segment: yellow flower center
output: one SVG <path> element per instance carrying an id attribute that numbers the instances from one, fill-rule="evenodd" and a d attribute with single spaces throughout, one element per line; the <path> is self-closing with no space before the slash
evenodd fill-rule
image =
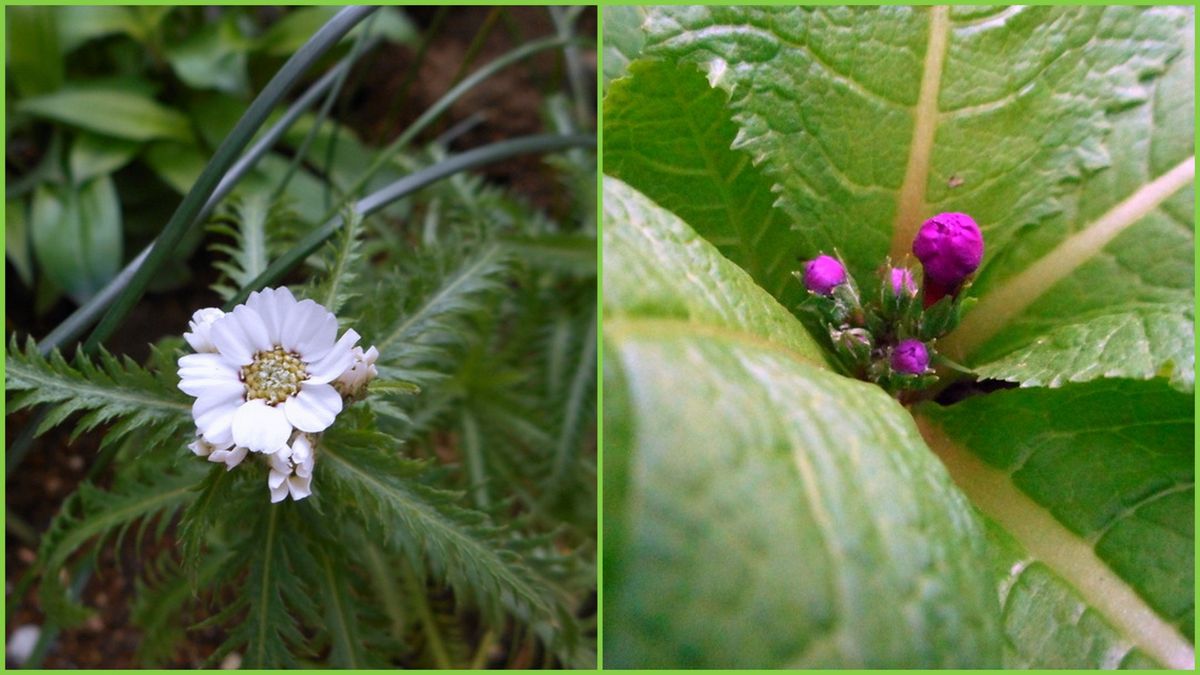
<path id="1" fill-rule="evenodd" d="M 245 385 L 247 400 L 262 399 L 270 405 L 275 405 L 298 393 L 300 385 L 308 376 L 303 363 L 298 356 L 278 346 L 271 350 L 258 352 L 251 363 L 240 370 L 241 378 Z"/>

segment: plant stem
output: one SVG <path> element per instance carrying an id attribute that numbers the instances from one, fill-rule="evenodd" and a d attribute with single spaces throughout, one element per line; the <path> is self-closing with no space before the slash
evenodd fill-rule
<path id="1" fill-rule="evenodd" d="M 357 202 L 353 208 L 365 218 L 388 205 L 448 176 L 517 155 L 556 151 L 574 147 L 595 147 L 595 137 L 588 135 L 562 135 L 550 134 L 530 136 L 499 142 L 449 157 L 443 161 L 402 178 Z M 342 226 L 341 216 L 335 216 L 318 228 L 311 231 L 291 249 L 272 262 L 267 269 L 243 288 L 225 304 L 227 311 L 246 299 L 249 293 L 280 281 L 287 273 L 316 250 Z"/>
<path id="2" fill-rule="evenodd" d="M 218 149 L 154 243 L 148 255 L 84 344 L 84 349 L 90 351 L 102 343 L 118 328 L 141 297 L 152 278 L 170 256 L 209 197 L 215 190 L 221 178 L 231 166 L 276 105 L 313 63 L 332 47 L 358 23 L 378 8 L 372 7 L 349 7 L 340 11 L 288 60 L 260 93 Z"/>
<path id="3" fill-rule="evenodd" d="M 191 223 L 192 228 L 199 226 L 240 181 L 310 107 L 354 64 L 352 58 L 346 58 L 326 73 L 292 104 L 280 120 L 261 136 L 259 140 L 234 163 Z M 105 287 L 68 317 L 38 343 L 39 352 L 44 356 L 83 333 L 129 282 L 148 256 L 153 244 L 145 248 L 132 260 Z"/>
<path id="4" fill-rule="evenodd" d="M 428 645 L 437 669 L 451 669 L 453 665 L 445 649 L 438 626 L 428 604 L 428 590 L 420 581 L 420 576 L 410 563 L 404 562 L 405 572 L 403 576 L 414 603 L 428 641 Z"/>

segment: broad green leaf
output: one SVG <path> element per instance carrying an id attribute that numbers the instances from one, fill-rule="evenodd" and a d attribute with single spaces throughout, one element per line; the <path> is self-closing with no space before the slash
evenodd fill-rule
<path id="1" fill-rule="evenodd" d="M 162 138 L 188 142 L 192 138 L 187 118 L 177 111 L 159 103 L 149 96 L 135 92 L 129 88 L 74 88 L 68 87 L 46 95 L 20 101 L 17 105 L 18 110 L 101 134 L 134 141 L 143 141 Z"/>
<path id="2" fill-rule="evenodd" d="M 82 184 L 95 177 L 111 173 L 121 168 L 131 160 L 141 146 L 136 142 L 82 132 L 77 134 L 72 142 L 68 160 L 71 178 L 77 185 Z"/>
<path id="3" fill-rule="evenodd" d="M 196 89 L 214 89 L 235 95 L 244 95 L 249 89 L 246 53 L 250 46 L 250 41 L 242 36 L 236 24 L 234 15 L 227 13 L 221 20 L 207 25 L 180 43 L 167 48 L 166 56 L 171 66 L 182 81 Z"/>
<path id="4" fill-rule="evenodd" d="M 205 167 L 208 158 L 194 145 L 169 141 L 155 142 L 148 146 L 143 156 L 146 162 L 165 183 L 181 194 L 187 194 Z"/>
<path id="5" fill-rule="evenodd" d="M 126 33 L 132 35 L 138 35 L 138 22 L 130 8 L 117 6 L 81 6 L 56 7 L 59 40 L 62 53 L 66 54 L 90 40 L 117 33 Z"/>
<path id="6" fill-rule="evenodd" d="M 257 40 L 256 48 L 271 56 L 290 56 L 334 15 L 341 8 L 334 6 L 296 8 L 274 24 Z M 371 34 L 402 44 L 411 44 L 419 37 L 419 33 L 405 14 L 397 8 L 380 8 L 370 28 Z M 364 29 L 361 25 L 350 32 L 344 40 L 353 39 Z"/>
<path id="7" fill-rule="evenodd" d="M 694 66 L 639 61 L 632 64 L 627 77 L 613 83 L 605 100 L 604 131 L 604 171 L 626 182 L 677 215 L 751 275 L 757 283 L 788 307 L 797 304 L 804 289 L 789 272 L 798 268 L 801 239 L 791 228 L 783 211 L 774 207 L 770 183 L 752 163 L 750 153 L 729 149 L 738 131 L 726 107 L 729 98 L 723 90 L 711 88 Z"/>
<path id="8" fill-rule="evenodd" d="M 34 96 L 55 90 L 62 85 L 65 69 L 60 48 L 56 13 L 58 8 L 46 6 L 6 6 L 6 63 L 7 71 L 21 96 Z"/>
<path id="9" fill-rule="evenodd" d="M 646 15 L 646 8 L 639 6 L 608 6 L 603 9 L 604 38 L 603 51 L 603 84 L 606 92 L 611 81 L 624 75 L 631 61 L 637 58 L 644 44 L 644 37 L 641 27 Z"/>
<path id="10" fill-rule="evenodd" d="M 951 353 L 964 358 L 994 335 L 997 341 L 969 362 L 984 366 L 984 374 L 1036 384 L 1105 376 L 1169 376 L 1181 390 L 1191 389 L 1190 252 L 1193 246 L 1190 194 L 1177 194 L 1193 176 L 1190 7 L 812 8 L 663 7 L 649 10 L 642 58 L 698 65 L 713 86 L 728 92 L 728 109 L 739 130 L 731 147 L 748 153 L 771 181 L 779 206 L 794 224 L 805 256 L 838 248 L 858 275 L 872 274 L 887 254 L 905 256 L 921 220 L 940 211 L 966 211 L 981 223 L 988 246 L 975 293 L 982 298 L 962 332 L 947 344 Z M 1152 212 L 1126 211 L 1107 221 L 1102 216 L 1124 199 Z M 1021 314 L 1040 295 L 1045 302 Z"/>
<path id="11" fill-rule="evenodd" d="M 822 350 L 797 320 L 771 296 L 756 285 L 749 275 L 725 258 L 686 223 L 614 177 L 605 177 L 603 203 L 604 314 L 613 317 L 634 316 L 641 320 L 653 319 L 693 326 L 695 331 L 726 332 L 776 344 L 816 364 L 826 363 Z"/>
<path id="12" fill-rule="evenodd" d="M 817 349 L 795 319 L 687 225 L 615 179 L 608 178 L 604 192 L 605 326 L 605 663 L 615 667 L 994 667 L 1001 661 L 998 616 L 980 523 L 923 443 L 905 410 L 878 388 L 821 369 Z"/>
<path id="13" fill-rule="evenodd" d="M 1089 669 L 1162 668 L 1160 664 L 1124 637 L 1067 582 L 1042 562 L 1031 556 L 1026 549 L 994 521 L 985 518 L 995 573 L 998 580 L 1005 636 L 1004 667 L 1010 668 Z"/>
<path id="14" fill-rule="evenodd" d="M 929 405 L 921 408 L 932 446 L 951 468 L 951 474 L 977 505 L 1071 585 L 1130 642 L 1170 667 L 1185 667 L 1194 657 L 1194 442 L 1192 397 L 1173 390 L 1162 381 L 1104 380 L 1052 389 L 1018 389 L 975 397 L 945 408 Z"/>
<path id="15" fill-rule="evenodd" d="M 5 251 L 6 257 L 26 287 L 33 287 L 33 265 L 29 240 L 28 204 L 26 199 L 6 199 L 4 227 L 5 233 Z"/>
<path id="16" fill-rule="evenodd" d="M 122 262 L 122 237 L 120 204 L 110 176 L 104 175 L 79 186 L 43 184 L 35 190 L 29 224 L 34 255 L 42 272 L 79 303 L 89 298 L 115 276 Z"/>
<path id="17" fill-rule="evenodd" d="M 1194 193 L 1192 188 L 1194 95 L 1194 63 L 1191 45 L 1192 23 L 1179 30 L 1186 51 L 1171 63 L 1165 75 L 1150 85 L 1152 94 L 1145 103 L 1109 115 L 1112 127 L 1107 144 L 1113 158 L 1110 167 L 1085 179 L 1061 199 L 1064 210 L 1040 226 L 1045 230 L 1006 252 L 977 286 L 985 297 L 951 345 L 985 377 L 1051 386 L 1103 377 L 1168 377 L 1179 390 L 1192 391 L 1194 376 Z M 1107 217 L 1119 203 L 1134 209 L 1134 213 Z M 1066 234 L 1068 239 L 1048 254 L 1043 247 Z"/>

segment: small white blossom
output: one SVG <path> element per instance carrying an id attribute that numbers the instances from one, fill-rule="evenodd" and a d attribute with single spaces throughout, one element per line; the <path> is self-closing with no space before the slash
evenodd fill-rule
<path id="1" fill-rule="evenodd" d="M 231 443 L 222 446 L 218 446 L 207 442 L 200 436 L 188 446 L 196 456 L 207 458 L 210 462 L 226 464 L 227 470 L 231 470 L 241 462 L 246 456 L 248 451 L 246 447 L 236 447 Z"/>
<path id="2" fill-rule="evenodd" d="M 203 353 L 215 353 L 217 349 L 210 337 L 211 327 L 214 322 L 223 317 L 225 313 L 220 308 L 203 308 L 194 313 L 189 324 L 190 332 L 185 332 L 183 337 L 196 352 Z"/>
<path id="3" fill-rule="evenodd" d="M 297 501 L 311 495 L 311 482 L 315 459 L 312 444 L 307 434 L 299 433 L 290 445 L 273 454 L 269 455 L 270 469 L 268 480 L 272 503 L 280 502 L 290 494 L 293 500 Z"/>
<path id="4" fill-rule="evenodd" d="M 374 364 L 379 355 L 378 350 L 373 346 L 364 352 L 361 347 L 357 347 L 353 350 L 354 362 L 342 375 L 333 382 L 333 386 L 343 395 L 352 399 L 360 398 L 364 394 L 367 384 L 379 374 Z"/>
<path id="5" fill-rule="evenodd" d="M 193 405 L 193 415 L 202 438 L 213 446 L 245 448 L 252 452 L 274 453 L 286 448 L 293 431 L 317 433 L 329 427 L 344 405 L 340 393 L 330 384 L 354 364 L 354 347 L 360 336 L 350 329 L 335 341 L 338 325 L 334 315 L 313 300 L 297 301 L 288 289 L 281 288 L 252 293 L 245 303 L 204 325 L 209 314 L 197 313 L 193 337 L 206 331 L 215 351 L 186 355 L 179 360 L 180 389 L 197 399 Z"/>

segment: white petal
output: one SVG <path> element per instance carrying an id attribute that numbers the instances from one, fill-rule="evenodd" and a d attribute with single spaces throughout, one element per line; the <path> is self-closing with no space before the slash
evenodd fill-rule
<path id="1" fill-rule="evenodd" d="M 234 376 L 217 373 L 207 377 L 199 376 L 193 376 L 182 379 L 177 386 L 190 396 L 199 397 L 218 397 L 225 398 L 242 395 L 245 391 L 245 385 Z"/>
<path id="2" fill-rule="evenodd" d="M 195 311 L 189 323 L 189 332 L 185 332 L 183 338 L 198 352 L 212 353 L 218 351 L 210 339 L 211 323 L 225 315 L 221 309 L 210 307 Z"/>
<path id="3" fill-rule="evenodd" d="M 289 491 L 287 486 L 282 484 L 276 488 L 270 488 L 271 500 L 270 498 L 271 503 L 278 503 L 287 497 Z"/>
<path id="4" fill-rule="evenodd" d="M 341 397 L 332 386 L 325 384 L 315 384 L 303 383 L 298 394 L 286 400 L 281 406 L 292 426 L 304 432 L 314 433 L 323 431 L 331 425 L 343 406 Z"/>
<path id="5" fill-rule="evenodd" d="M 288 288 L 282 287 L 277 289 L 268 288 L 251 294 L 245 304 L 258 313 L 263 320 L 268 332 L 268 336 L 273 345 L 281 345 L 282 326 L 297 302 Z"/>
<path id="6" fill-rule="evenodd" d="M 205 396 L 197 399 L 193 404 L 192 411 L 198 430 L 207 442 L 217 446 L 226 446 L 233 442 L 231 432 L 233 418 L 236 411 L 243 401 L 240 396 L 227 397 L 215 396 Z"/>
<path id="7" fill-rule="evenodd" d="M 293 500 L 297 501 L 311 495 L 311 476 L 307 477 L 294 476 L 287 479 L 287 484 Z"/>
<path id="8" fill-rule="evenodd" d="M 298 303 L 292 310 L 282 326 L 281 343 L 287 350 L 299 353 L 307 361 L 314 361 L 322 357 L 333 344 L 336 336 L 337 324 L 336 318 L 322 306 L 311 300 L 307 299 Z"/>
<path id="9" fill-rule="evenodd" d="M 239 305 L 234 309 L 233 313 L 238 320 L 241 328 L 249 343 L 256 352 L 270 350 L 274 346 L 269 338 L 267 328 L 261 316 L 255 311 L 243 305 Z"/>
<path id="10" fill-rule="evenodd" d="M 239 446 L 244 446 L 253 452 L 268 453 L 274 452 L 286 444 L 292 428 L 282 410 L 268 405 L 260 399 L 253 399 L 241 405 L 233 416 L 232 429 L 234 442 Z"/>
<path id="11" fill-rule="evenodd" d="M 212 444 L 205 442 L 202 438 L 199 438 L 188 445 L 188 447 L 197 457 L 207 457 L 214 451 L 214 447 Z"/>
<path id="12" fill-rule="evenodd" d="M 211 454 L 208 461 L 225 463 L 228 471 L 240 464 L 247 455 L 248 451 L 246 447 L 235 447 L 231 449 L 218 451 Z"/>
<path id="13" fill-rule="evenodd" d="M 330 382 L 339 377 L 355 364 L 354 346 L 360 338 L 356 331 L 349 329 L 327 353 L 325 357 L 315 362 L 309 362 L 306 368 L 309 377 L 305 382 L 314 383 L 325 383 Z"/>
<path id="14" fill-rule="evenodd" d="M 211 333 L 212 340 L 221 354 L 233 365 L 242 366 L 251 363 L 255 349 L 243 331 L 237 317 L 231 312 L 212 324 Z"/>
<path id="15" fill-rule="evenodd" d="M 190 354 L 179 359 L 179 389 L 193 396 L 200 396 L 224 390 L 228 384 L 240 384 L 237 368 L 228 363 L 218 354 Z M 211 387 L 216 388 L 213 392 L 207 391 Z"/>
<path id="16" fill-rule="evenodd" d="M 279 487 L 287 480 L 288 475 L 272 469 L 269 473 L 268 480 L 269 487 L 273 490 Z"/>

